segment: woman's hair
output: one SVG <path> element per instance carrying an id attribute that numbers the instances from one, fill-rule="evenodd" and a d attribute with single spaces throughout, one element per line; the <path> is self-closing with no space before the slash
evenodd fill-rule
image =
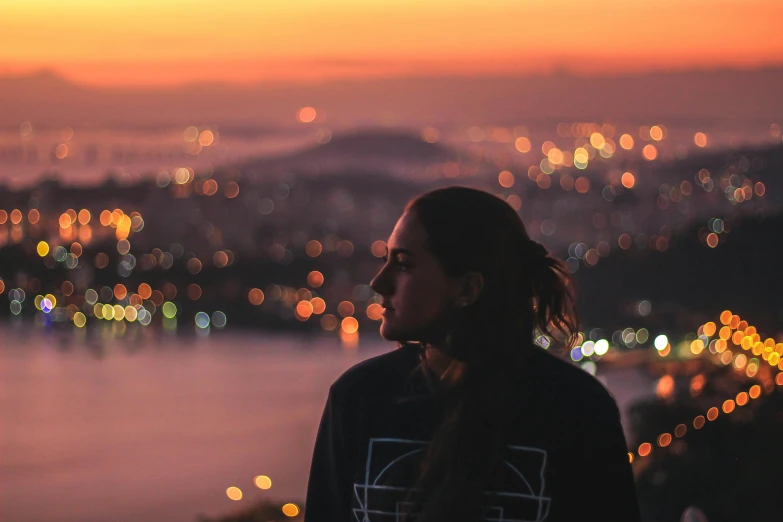
<path id="1" fill-rule="evenodd" d="M 413 505 L 423 506 L 414 518 L 418 522 L 474 522 L 481 519 L 487 499 L 484 494 L 503 459 L 506 432 L 511 416 L 504 406 L 519 387 L 526 356 L 535 348 L 533 339 L 537 332 L 553 336 L 569 347 L 575 340 L 578 328 L 572 282 L 563 263 L 549 256 L 545 248 L 530 239 L 518 214 L 504 200 L 484 191 L 463 187 L 447 187 L 426 193 L 413 200 L 405 207 L 425 229 L 428 247 L 448 276 L 455 277 L 474 271 L 483 274 L 484 286 L 476 301 L 469 306 L 453 310 L 440 345 L 448 356 L 465 364 L 466 369 L 457 381 L 443 390 L 444 414 L 430 444 L 416 485 L 409 499 Z M 427 372 L 422 359 L 422 371 Z"/>

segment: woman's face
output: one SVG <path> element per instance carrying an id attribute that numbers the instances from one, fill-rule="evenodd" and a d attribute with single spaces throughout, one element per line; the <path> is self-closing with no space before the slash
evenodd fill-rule
<path id="1" fill-rule="evenodd" d="M 444 319 L 459 291 L 458 282 L 445 274 L 436 258 L 426 247 L 426 232 L 414 215 L 406 211 L 398 221 L 387 243 L 387 255 L 385 264 L 370 284 L 371 288 L 382 296 L 384 308 L 380 333 L 386 340 L 432 342 L 432 336 L 436 334 L 440 320 Z"/>

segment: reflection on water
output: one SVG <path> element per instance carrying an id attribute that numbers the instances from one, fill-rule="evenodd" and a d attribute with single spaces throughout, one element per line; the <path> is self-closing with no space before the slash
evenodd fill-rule
<path id="1" fill-rule="evenodd" d="M 395 347 L 390 343 L 363 345 L 359 351 L 344 351 L 335 340 L 243 335 L 149 340 L 142 348 L 119 340 L 77 347 L 67 336 L 0 331 L 0 414 L 2 418 L 0 476 L 0 520 L 142 520 L 193 521 L 198 513 L 216 515 L 238 508 L 225 494 L 227 486 L 237 486 L 244 491 L 243 505 L 263 497 L 297 501 L 303 498 L 313 441 L 329 385 L 344 369 L 366 357 Z M 253 485 L 253 477 L 268 474 L 274 485 L 264 492 Z"/>
<path id="2" fill-rule="evenodd" d="M 147 338 L 143 344 L 108 339 L 79 343 L 70 335 L 0 326 L 0 519 L 11 521 L 74 521 L 139 520 L 194 521 L 199 513 L 216 516 L 265 498 L 297 502 L 303 500 L 314 438 L 329 385 L 343 371 L 362 359 L 394 348 L 394 344 L 376 340 L 364 342 L 358 349 L 343 349 L 337 339 L 228 334 L 186 338 Z M 610 378 L 608 383 L 622 404 L 632 394 L 649 392 L 627 377 Z M 259 490 L 252 482 L 257 475 L 268 475 L 273 482 L 270 490 Z M 236 503 L 226 496 L 228 486 L 240 487 L 244 498 Z"/>

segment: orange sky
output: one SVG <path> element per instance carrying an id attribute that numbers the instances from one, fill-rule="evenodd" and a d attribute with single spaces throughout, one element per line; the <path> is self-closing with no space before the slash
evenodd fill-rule
<path id="1" fill-rule="evenodd" d="M 242 82 L 433 74 L 508 74 L 564 69 L 585 73 L 612 73 L 658 69 L 783 64 L 783 39 L 780 32 L 783 4 L 780 0 L 277 0 L 207 0 L 3 0 L 0 4 L 0 74 L 20 74 L 45 68 L 55 70 L 78 82 L 107 85 L 166 85 L 196 81 Z"/>

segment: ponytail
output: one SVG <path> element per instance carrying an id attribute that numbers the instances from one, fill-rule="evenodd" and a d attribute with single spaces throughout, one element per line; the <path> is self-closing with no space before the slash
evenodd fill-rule
<path id="1" fill-rule="evenodd" d="M 531 272 L 530 283 L 531 294 L 533 298 L 534 326 L 540 332 L 557 338 L 567 348 L 573 346 L 578 334 L 578 316 L 575 305 L 576 300 L 574 284 L 567 268 L 563 262 L 550 256 L 544 247 L 535 241 L 527 240 L 531 245 L 527 247 L 534 268 Z"/>

